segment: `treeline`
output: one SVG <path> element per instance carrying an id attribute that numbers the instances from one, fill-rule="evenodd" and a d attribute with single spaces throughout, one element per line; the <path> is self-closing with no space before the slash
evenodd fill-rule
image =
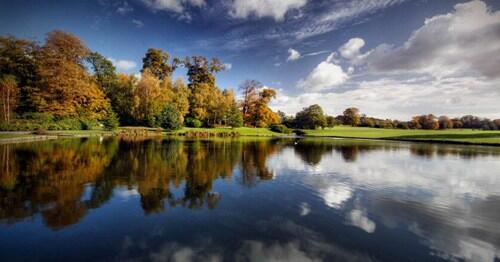
<path id="1" fill-rule="evenodd" d="M 432 114 L 416 116 L 409 121 L 403 121 L 387 119 L 380 119 L 366 116 L 365 114 L 361 114 L 358 108 L 353 107 L 345 109 L 342 115 L 335 116 L 327 116 L 319 105 L 312 105 L 299 112 L 294 116 L 288 116 L 282 112 L 278 112 L 281 122 L 286 128 L 309 129 L 314 129 L 328 127 L 332 127 L 336 125 L 345 125 L 378 128 L 418 129 L 433 130 L 459 128 L 490 130 L 500 130 L 500 119 L 491 120 L 486 118 L 481 118 L 476 116 L 468 115 L 458 118 L 450 118 L 446 116 L 436 116 Z M 275 127 L 277 131 L 281 127 Z"/>
<path id="2" fill-rule="evenodd" d="M 137 125 L 170 129 L 177 129 L 184 125 L 194 127 L 204 127 L 225 126 L 238 127 L 243 125 L 262 127 L 266 127 L 279 121 L 279 117 L 267 105 L 276 95 L 275 90 L 262 88 L 261 84 L 256 81 L 247 81 L 241 87 L 245 94 L 244 100 L 240 103 L 236 100 L 234 90 L 222 90 L 217 87 L 215 74 L 225 69 L 224 65 L 218 58 L 208 59 L 199 55 L 181 59 L 172 57 L 167 53 L 159 49 L 151 48 L 145 53 L 140 77 L 115 72 L 115 66 L 101 54 L 89 50 L 79 38 L 69 33 L 61 31 L 49 32 L 43 46 L 29 40 L 12 37 L 0 37 L 0 107 L 2 108 L 0 130 L 30 130 L 38 128 L 55 129 L 91 129 L 101 127 L 112 129 L 120 125 Z M 187 71 L 188 85 L 180 78 L 174 81 L 172 75 L 178 67 L 184 67 Z"/>

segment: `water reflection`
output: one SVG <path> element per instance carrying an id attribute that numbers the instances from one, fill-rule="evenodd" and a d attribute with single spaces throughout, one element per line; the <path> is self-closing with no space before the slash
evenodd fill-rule
<path id="1" fill-rule="evenodd" d="M 40 242 L 56 241 L 58 246 L 86 242 L 87 256 L 76 259 L 179 261 L 347 261 L 423 261 L 444 260 L 495 261 L 500 255 L 500 148 L 350 140 L 318 139 L 173 140 L 128 138 L 124 139 L 71 139 L 21 144 L 0 145 L 0 232 L 11 232 L 11 236 L 27 241 L 28 237 L 2 227 L 6 224 L 27 226 L 39 220 L 52 231 L 34 230 Z M 0 238 L 0 260 L 27 260 L 23 252 L 7 254 L 5 250 L 35 249 L 40 243 L 34 241 L 30 247 L 22 241 L 10 242 Z M 39 250 L 40 260 L 74 260 L 75 253 L 68 246 L 65 252 L 55 252 L 56 244 Z M 80 234 L 57 241 L 66 232 L 74 232 L 76 225 L 82 226 Z M 100 249 L 94 236 L 111 239 Z M 99 229 L 86 240 L 82 233 L 92 230 Z M 98 221 L 99 225 L 89 226 L 85 221 Z"/>
<path id="2" fill-rule="evenodd" d="M 1 146 L 2 157 L 1 162 L 2 174 L 0 178 L 0 219 L 9 223 L 15 222 L 38 213 L 42 215 L 47 226 L 56 229 L 76 223 L 86 214 L 88 209 L 98 208 L 111 199 L 116 188 L 125 187 L 129 189 L 121 194 L 139 194 L 142 208 L 146 214 L 161 212 L 166 208 L 180 206 L 192 209 L 204 207 L 215 208 L 222 195 L 211 191 L 214 180 L 230 178 L 237 163 L 241 160 L 241 168 L 243 175 L 242 183 L 249 185 L 255 184 L 259 180 L 268 180 L 274 175 L 266 166 L 266 158 L 277 151 L 280 145 L 267 140 L 243 143 L 239 141 L 225 140 L 208 141 L 154 140 L 150 139 L 120 140 L 107 139 L 101 142 L 96 139 L 70 139 L 37 143 Z M 176 197 L 171 192 L 171 188 L 181 188 L 185 191 L 182 196 Z M 84 196 L 87 185 L 92 185 L 89 198 Z"/>

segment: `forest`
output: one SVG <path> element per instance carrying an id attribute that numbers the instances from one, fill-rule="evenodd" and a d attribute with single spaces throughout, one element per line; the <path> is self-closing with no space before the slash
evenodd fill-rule
<path id="1" fill-rule="evenodd" d="M 265 89 L 256 81 L 248 81 L 241 110 L 233 90 L 222 90 L 217 87 L 215 74 L 225 69 L 224 65 L 217 57 L 210 60 L 202 56 L 194 56 L 183 59 L 173 58 L 161 49 L 149 48 L 144 56 L 140 77 L 116 72 L 115 66 L 102 55 L 87 48 L 81 39 L 70 33 L 58 31 L 48 33 L 45 43 L 41 45 L 29 40 L 9 36 L 0 38 L 0 85 L 2 116 L 1 130 L 30 130 L 41 128 L 52 130 L 79 129 L 92 129 L 101 126 L 108 129 L 113 129 L 119 126 L 137 126 L 160 127 L 172 130 L 183 126 L 202 127 L 228 126 L 233 127 L 246 126 L 265 127 L 278 122 L 279 118 L 267 105 L 277 95 L 273 89 Z M 181 66 L 186 69 L 188 82 L 186 85 L 181 78 L 173 80 L 172 76 L 175 70 Z"/>
<path id="2" fill-rule="evenodd" d="M 458 118 L 429 114 L 417 116 L 408 121 L 375 118 L 361 114 L 359 109 L 354 107 L 348 108 L 339 116 L 326 115 L 320 105 L 312 105 L 292 116 L 279 111 L 275 113 L 268 105 L 278 95 L 275 89 L 265 87 L 257 80 L 245 80 L 239 87 L 240 97 L 231 89 L 221 90 L 216 84 L 216 74 L 225 69 L 224 63 L 217 58 L 208 59 L 202 56 L 194 56 L 183 58 L 172 57 L 161 49 L 151 48 L 146 51 L 139 77 L 118 72 L 112 62 L 104 56 L 89 49 L 81 39 L 70 33 L 57 30 L 48 33 L 44 44 L 9 36 L 0 38 L 0 102 L 1 112 L 0 131 L 55 130 L 70 130 L 115 129 L 120 126 L 144 126 L 175 130 L 184 127 L 252 127 L 269 128 L 274 132 L 289 133 L 294 129 L 313 129 L 345 125 L 380 128 L 425 129 L 467 128 L 489 130 L 500 130 L 500 119 L 492 120 L 469 115 Z M 181 66 L 187 71 L 187 85 L 181 78 L 173 79 L 173 73 Z"/>

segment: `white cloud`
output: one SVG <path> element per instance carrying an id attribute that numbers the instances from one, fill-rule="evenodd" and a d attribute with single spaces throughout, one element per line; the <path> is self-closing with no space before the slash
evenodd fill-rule
<path id="1" fill-rule="evenodd" d="M 145 25 L 144 24 L 141 20 L 133 19 L 132 18 L 132 22 L 137 28 L 141 28 Z"/>
<path id="2" fill-rule="evenodd" d="M 475 1 L 455 5 L 453 12 L 447 14 L 435 16 L 426 20 L 424 25 L 412 33 L 411 37 L 401 46 L 396 47 L 385 44 L 378 46 L 366 59 L 370 69 L 377 72 L 406 73 L 427 73 L 437 77 L 457 76 L 477 74 L 491 78 L 500 78 L 500 60 L 498 56 L 500 52 L 500 11 L 492 12 L 483 1 Z"/>
<path id="3" fill-rule="evenodd" d="M 230 15 L 237 18 L 247 18 L 252 15 L 254 15 L 259 18 L 264 17 L 271 17 L 278 21 L 283 21 L 287 12 L 294 9 L 298 9 L 307 4 L 307 0 L 278 0 L 280 1 L 272 0 L 234 0 L 230 11 Z"/>
<path id="4" fill-rule="evenodd" d="M 227 70 L 231 70 L 233 66 L 231 63 L 224 63 L 225 69 Z"/>
<path id="5" fill-rule="evenodd" d="M 178 13 L 183 13 L 186 5 L 191 5 L 197 7 L 201 7 L 205 5 L 207 5 L 206 4 L 205 0 L 142 0 L 147 6 L 153 9 L 157 10 L 170 11 Z"/>
<path id="6" fill-rule="evenodd" d="M 117 8 L 116 12 L 122 15 L 125 15 L 133 11 L 134 10 L 133 7 L 130 6 L 126 0 L 124 3 Z"/>
<path id="7" fill-rule="evenodd" d="M 353 21 L 353 20 L 392 6 L 407 0 L 352 0 L 350 1 L 338 1 L 332 5 L 330 10 L 326 13 L 318 17 L 303 25 L 299 30 L 295 30 L 294 33 L 295 38 L 300 39 L 311 37 L 333 31 L 343 24 Z"/>
<path id="8" fill-rule="evenodd" d="M 292 48 L 289 48 L 288 51 L 289 55 L 287 59 L 287 61 L 293 61 L 297 60 L 301 58 L 301 53 L 296 50 Z"/>
<path id="9" fill-rule="evenodd" d="M 364 54 L 361 53 L 361 49 L 365 46 L 365 41 L 361 38 L 352 38 L 347 42 L 339 48 L 340 55 L 344 58 L 348 60 L 349 60 L 352 65 L 357 65 L 363 63 L 365 58 L 372 52 L 368 52 Z"/>
<path id="10" fill-rule="evenodd" d="M 373 233 L 376 228 L 376 223 L 369 219 L 363 211 L 356 209 L 352 209 L 346 216 L 347 223 L 357 227 L 367 232 L 368 233 Z"/>
<path id="11" fill-rule="evenodd" d="M 302 216 L 306 216 L 311 212 L 311 208 L 309 204 L 305 202 L 302 202 L 300 206 L 300 215 Z"/>
<path id="12" fill-rule="evenodd" d="M 137 64 L 133 61 L 127 60 L 117 60 L 113 58 L 108 58 L 108 60 L 112 62 L 115 67 L 120 71 L 128 71 L 133 69 L 136 68 Z"/>
<path id="13" fill-rule="evenodd" d="M 284 93 L 280 93 L 277 98 L 270 103 L 273 110 L 280 110 L 288 114 L 294 114 L 303 108 L 312 104 L 318 104 L 322 106 L 326 113 L 334 115 L 340 114 L 345 108 L 353 106 L 360 108 L 362 112 L 368 115 L 383 118 L 393 118 L 403 120 L 409 120 L 412 116 L 427 113 L 432 113 L 440 115 L 460 116 L 466 114 L 470 114 L 493 118 L 498 118 L 498 102 L 500 98 L 499 81 L 493 81 L 486 79 L 479 79 L 472 77 L 462 77 L 440 80 L 425 78 L 418 78 L 401 80 L 386 78 L 350 83 L 356 87 L 338 92 L 330 92 L 326 93 L 314 92 L 305 93 L 295 96 L 289 96 Z"/>
<path id="14" fill-rule="evenodd" d="M 304 79 L 300 79 L 297 83 L 297 87 L 304 89 L 308 91 L 319 91 L 328 90 L 340 85 L 344 83 L 349 79 L 349 75 L 343 70 L 341 66 L 337 64 L 336 53 L 330 54 L 326 60 L 317 65 L 309 75 Z"/>

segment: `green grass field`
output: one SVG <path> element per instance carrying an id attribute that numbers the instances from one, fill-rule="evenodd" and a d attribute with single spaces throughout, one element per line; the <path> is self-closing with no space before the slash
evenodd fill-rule
<path id="1" fill-rule="evenodd" d="M 488 131 L 464 129 L 434 130 L 413 130 L 391 129 L 383 129 L 343 126 L 337 126 L 332 128 L 313 130 L 304 130 L 306 136 L 317 137 L 336 137 L 357 138 L 380 139 L 414 141 L 447 142 L 471 144 L 479 144 L 500 145 L 500 131 Z"/>

